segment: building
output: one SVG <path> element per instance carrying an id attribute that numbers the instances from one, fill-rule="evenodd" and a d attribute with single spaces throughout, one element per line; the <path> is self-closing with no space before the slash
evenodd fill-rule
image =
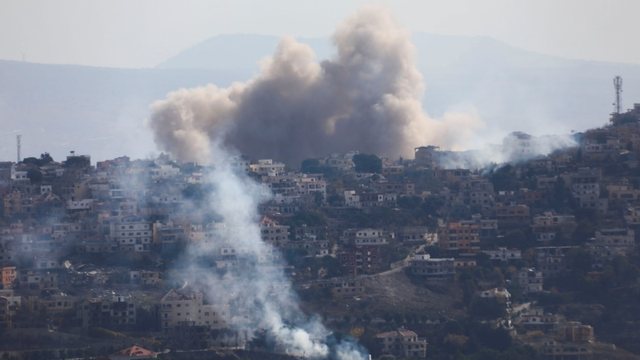
<path id="1" fill-rule="evenodd" d="M 522 260 L 522 255 L 521 250 L 517 249 L 509 249 L 505 247 L 499 247 L 498 249 L 492 250 L 485 250 L 481 253 L 487 254 L 492 261 L 498 261 L 505 262 L 517 260 Z"/>
<path id="2" fill-rule="evenodd" d="M 360 200 L 360 197 L 355 190 L 347 190 L 343 192 L 344 198 L 344 202 L 346 207 L 361 208 L 362 204 Z"/>
<path id="3" fill-rule="evenodd" d="M 380 333 L 375 335 L 375 338 L 382 344 L 382 351 L 384 354 L 388 354 L 403 358 L 426 358 L 427 344 L 426 339 L 422 339 L 413 331 L 402 328 L 392 331 Z"/>
<path id="4" fill-rule="evenodd" d="M 161 327 L 165 333 L 173 329 L 183 327 L 203 327 L 211 329 L 221 329 L 226 327 L 229 314 L 225 306 L 218 306 L 206 303 L 203 292 L 189 287 L 185 287 L 180 289 L 172 289 L 160 300 L 160 315 Z"/>
<path id="5" fill-rule="evenodd" d="M 566 269 L 565 257 L 569 252 L 578 248 L 577 246 L 548 246 L 544 247 L 535 247 L 536 259 L 536 268 L 542 271 L 543 275 L 546 276 L 557 274 Z"/>
<path id="6" fill-rule="evenodd" d="M 411 273 L 417 276 L 420 276 L 435 280 L 448 280 L 453 278 L 455 274 L 455 262 L 454 258 L 433 258 L 428 254 L 420 254 L 412 256 L 409 265 Z"/>
<path id="7" fill-rule="evenodd" d="M 152 224 L 149 222 L 136 217 L 127 217 L 110 225 L 110 239 L 117 244 L 118 248 L 122 251 L 129 252 L 129 251 L 138 252 L 147 252 L 151 250 L 151 245 L 153 237 Z"/>
<path id="8" fill-rule="evenodd" d="M 357 246 L 362 246 L 369 245 L 367 246 L 387 245 L 388 241 L 387 237 L 381 229 L 376 229 L 366 228 L 364 229 L 359 229 L 355 232 L 355 236 L 353 239 L 353 244 Z"/>
<path id="9" fill-rule="evenodd" d="M 524 294 L 538 293 L 543 291 L 543 273 L 533 268 L 527 268 L 519 271 L 517 275 L 517 279 L 518 283 Z"/>
<path id="10" fill-rule="evenodd" d="M 79 303 L 77 312 L 82 328 L 96 327 L 115 328 L 125 328 L 136 324 L 136 306 L 131 297 L 117 294 L 107 294 L 83 300 Z"/>
<path id="11" fill-rule="evenodd" d="M 277 176 L 285 174 L 285 164 L 277 162 L 275 162 L 271 159 L 262 159 L 255 163 L 249 164 L 249 170 L 252 172 L 257 174 L 261 176 Z"/>
<path id="12" fill-rule="evenodd" d="M 479 251 L 480 239 L 480 226 L 473 222 L 447 222 L 449 223 L 440 222 L 437 232 L 439 246 L 446 250 L 460 252 L 474 253 Z"/>
<path id="13" fill-rule="evenodd" d="M 343 251 L 338 252 L 338 260 L 348 275 L 370 274 L 385 270 L 388 268 L 388 263 L 384 261 L 386 258 L 386 246 L 378 245 L 362 245 L 358 246 L 352 245 L 344 247 Z"/>
<path id="14" fill-rule="evenodd" d="M 603 229 L 596 231 L 595 237 L 589 247 L 600 257 L 609 258 L 615 256 L 625 256 L 631 253 L 635 247 L 635 233 L 633 229 L 615 228 L 610 229 Z"/>
<path id="15" fill-rule="evenodd" d="M 502 228 L 521 227 L 528 226 L 530 222 L 530 210 L 529 206 L 523 204 L 509 203 L 506 204 L 500 203 L 495 206 L 496 218 L 498 221 L 498 226 Z"/>
<path id="16" fill-rule="evenodd" d="M 16 267 L 14 266 L 6 266 L 1 269 L 2 283 L 2 288 L 5 289 L 10 289 L 14 287 L 17 278 L 17 274 Z"/>
<path id="17" fill-rule="evenodd" d="M 261 236 L 264 241 L 277 247 L 282 247 L 288 244 L 289 240 L 289 226 L 279 224 L 274 220 L 268 217 L 264 216 L 261 220 L 259 225 L 260 225 Z"/>
<path id="18" fill-rule="evenodd" d="M 345 298 L 357 296 L 361 296 L 365 294 L 365 289 L 363 280 L 358 279 L 354 277 L 345 278 L 333 279 L 331 283 L 331 293 L 334 298 Z"/>

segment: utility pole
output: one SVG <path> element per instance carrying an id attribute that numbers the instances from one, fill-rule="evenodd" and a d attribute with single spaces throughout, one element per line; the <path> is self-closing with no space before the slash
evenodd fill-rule
<path id="1" fill-rule="evenodd" d="M 18 164 L 21 160 L 21 141 L 22 135 L 18 134 L 17 136 L 16 134 L 16 141 L 17 159 Z"/>

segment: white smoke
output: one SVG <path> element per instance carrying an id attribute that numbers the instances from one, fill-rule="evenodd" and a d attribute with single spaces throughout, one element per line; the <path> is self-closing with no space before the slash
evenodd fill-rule
<path id="1" fill-rule="evenodd" d="M 336 345 L 335 349 L 328 345 L 327 339 L 331 332 L 326 329 L 318 318 L 305 315 L 299 307 L 297 298 L 290 281 L 282 270 L 284 263 L 273 246 L 263 241 L 260 234 L 258 204 L 269 199 L 269 190 L 248 177 L 229 160 L 234 158 L 215 141 L 207 146 L 214 168 L 209 178 L 214 189 L 210 201 L 210 210 L 216 217 L 217 225 L 213 239 L 194 244 L 188 249 L 185 260 L 189 263 L 186 273 L 188 282 L 207 288 L 207 298 L 215 304 L 229 304 L 236 315 L 230 325 L 242 333 L 253 335 L 256 330 L 265 330 L 278 348 L 293 355 L 310 358 L 327 358 L 334 355 L 341 360 L 361 359 L 365 357 L 356 345 L 344 342 Z M 239 263 L 223 271 L 216 271 L 205 260 L 219 258 L 222 248 L 233 248 Z"/>
<path id="2" fill-rule="evenodd" d="M 440 152 L 438 159 L 439 165 L 445 168 L 449 168 L 484 169 L 495 165 L 508 164 L 515 164 L 520 163 L 543 156 L 546 156 L 558 150 L 574 147 L 578 144 L 572 135 L 555 135 L 533 136 L 520 132 L 514 132 L 505 137 L 502 144 L 487 144 L 478 149 L 459 152 Z"/>

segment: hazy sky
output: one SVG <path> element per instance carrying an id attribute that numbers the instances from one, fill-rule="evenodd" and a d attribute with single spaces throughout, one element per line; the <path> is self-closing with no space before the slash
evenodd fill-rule
<path id="1" fill-rule="evenodd" d="M 283 35 L 314 36 L 328 35 L 339 21 L 367 1 L 325 0 L 320 1 L 304 0 L 179 0 L 0 0 L 0 58 L 19 60 L 24 56 L 27 61 L 123 67 L 149 67 L 213 35 L 224 33 L 253 33 Z M 640 63 L 640 47 L 631 39 L 639 34 L 640 0 L 477 0 L 417 1 L 396 0 L 377 2 L 387 5 L 409 30 L 444 34 L 487 35 L 525 49 L 567 57 Z"/>

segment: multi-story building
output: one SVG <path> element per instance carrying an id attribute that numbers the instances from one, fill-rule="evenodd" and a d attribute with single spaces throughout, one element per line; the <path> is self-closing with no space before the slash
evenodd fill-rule
<path id="1" fill-rule="evenodd" d="M 524 294 L 538 293 L 543 291 L 543 281 L 544 279 L 542 271 L 538 271 L 534 268 L 526 268 L 519 271 L 517 275 L 517 279 L 518 283 Z"/>
<path id="2" fill-rule="evenodd" d="M 599 257 L 609 258 L 615 256 L 625 256 L 632 252 L 635 247 L 635 233 L 633 229 L 619 228 L 613 228 L 611 229 L 601 229 L 596 232 L 595 237 L 589 245 L 592 252 Z"/>
<path id="3" fill-rule="evenodd" d="M 80 301 L 77 307 L 77 313 L 82 327 L 86 328 L 92 327 L 121 328 L 131 326 L 136 324 L 136 306 L 131 297 L 117 294 L 111 294 L 91 298 Z"/>
<path id="4" fill-rule="evenodd" d="M 473 222 L 440 222 L 437 232 L 439 246 L 446 250 L 460 252 L 474 253 L 479 250 L 480 240 L 480 226 Z"/>
<path id="5" fill-rule="evenodd" d="M 277 176 L 285 174 L 285 164 L 277 162 L 275 162 L 271 159 L 262 159 L 255 163 L 249 164 L 249 169 L 250 171 L 262 176 Z"/>
<path id="6" fill-rule="evenodd" d="M 152 223 L 136 217 L 127 217 L 110 225 L 110 239 L 116 243 L 121 251 L 146 252 L 150 251 L 153 236 Z"/>
<path id="7" fill-rule="evenodd" d="M 1 269 L 1 273 L 2 287 L 4 289 L 10 289 L 14 287 L 17 277 L 17 271 L 15 266 L 6 266 Z"/>
<path id="8" fill-rule="evenodd" d="M 498 203 L 495 208 L 496 218 L 498 221 L 498 226 L 501 228 L 515 227 L 519 227 L 528 226 L 530 222 L 530 211 L 529 206 L 523 204 L 509 203 L 506 204 L 502 203 Z"/>
<path id="9" fill-rule="evenodd" d="M 506 262 L 511 261 L 518 260 L 522 259 L 522 254 L 521 250 L 517 249 L 509 249 L 505 247 L 499 247 L 494 250 L 483 250 L 482 253 L 487 254 L 490 260 L 497 261 Z"/>
<path id="10" fill-rule="evenodd" d="M 394 331 L 380 333 L 375 335 L 376 339 L 381 343 L 383 353 L 405 358 L 426 358 L 427 345 L 427 341 L 418 337 L 418 335 L 413 331 L 402 328 Z"/>
<path id="11" fill-rule="evenodd" d="M 415 275 L 435 280 L 445 280 L 453 278 L 455 274 L 455 262 L 454 258 L 433 258 L 428 254 L 419 254 L 412 257 L 409 263 L 411 273 Z"/>
<path id="12" fill-rule="evenodd" d="M 163 296 L 160 302 L 160 315 L 161 327 L 165 333 L 175 328 L 200 326 L 211 329 L 221 329 L 226 327 L 229 316 L 229 313 L 226 305 L 221 305 L 209 304 L 205 301 L 204 292 L 189 287 L 178 289 L 173 289 Z"/>
<path id="13" fill-rule="evenodd" d="M 554 275 L 562 271 L 565 270 L 566 266 L 565 258 L 568 252 L 577 249 L 577 246 L 548 246 L 544 247 L 535 247 L 536 257 L 536 268 L 543 272 L 543 276 Z"/>
<path id="14" fill-rule="evenodd" d="M 281 225 L 274 220 L 268 217 L 264 216 L 260 222 L 260 228 L 262 240 L 277 247 L 282 247 L 288 244 L 289 240 L 289 226 Z"/>

